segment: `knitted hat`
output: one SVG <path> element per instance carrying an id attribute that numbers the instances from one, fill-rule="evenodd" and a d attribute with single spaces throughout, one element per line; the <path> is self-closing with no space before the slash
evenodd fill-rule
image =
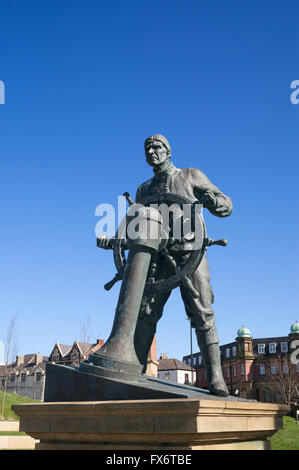
<path id="1" fill-rule="evenodd" d="M 171 149 L 170 145 L 168 141 L 164 136 L 159 134 L 154 134 L 156 135 L 149 136 L 145 141 L 144 145 L 146 148 L 146 146 L 149 142 L 158 141 L 162 143 L 166 148 L 170 155 L 171 151 Z"/>

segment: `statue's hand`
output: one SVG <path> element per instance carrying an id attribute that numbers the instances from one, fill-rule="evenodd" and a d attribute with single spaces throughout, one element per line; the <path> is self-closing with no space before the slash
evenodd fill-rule
<path id="1" fill-rule="evenodd" d="M 105 235 L 100 235 L 97 239 L 97 246 L 104 249 L 108 250 L 112 248 L 111 246 L 110 239 Z"/>
<path id="2" fill-rule="evenodd" d="M 210 208 L 215 208 L 217 205 L 217 200 L 213 193 L 212 193 L 208 191 L 204 193 L 200 199 L 200 203 L 203 204 L 204 207 L 209 209 Z"/>

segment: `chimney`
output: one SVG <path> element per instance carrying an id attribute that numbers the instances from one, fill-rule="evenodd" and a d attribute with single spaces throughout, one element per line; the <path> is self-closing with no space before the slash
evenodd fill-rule
<path id="1" fill-rule="evenodd" d="M 160 360 L 167 359 L 168 359 L 168 358 L 166 353 L 162 353 L 160 356 Z"/>
<path id="2" fill-rule="evenodd" d="M 24 364 L 24 356 L 16 356 L 16 365 L 17 367 L 23 364 Z"/>
<path id="3" fill-rule="evenodd" d="M 97 340 L 96 344 L 102 346 L 103 346 L 104 342 L 105 341 L 101 339 L 97 339 Z"/>
<path id="4" fill-rule="evenodd" d="M 39 354 L 35 354 L 35 365 L 37 365 L 43 362 L 43 355 Z"/>

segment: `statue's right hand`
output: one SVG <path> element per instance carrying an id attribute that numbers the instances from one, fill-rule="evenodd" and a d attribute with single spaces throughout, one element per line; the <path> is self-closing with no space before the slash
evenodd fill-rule
<path id="1" fill-rule="evenodd" d="M 105 235 L 99 235 L 101 236 L 97 237 L 97 246 L 104 249 L 108 250 L 112 248 L 111 246 L 110 239 Z"/>

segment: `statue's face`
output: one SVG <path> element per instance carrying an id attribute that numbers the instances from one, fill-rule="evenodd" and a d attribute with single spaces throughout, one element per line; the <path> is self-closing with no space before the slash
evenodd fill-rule
<path id="1" fill-rule="evenodd" d="M 161 141 L 151 141 L 146 144 L 145 149 L 146 160 L 147 162 L 150 166 L 159 166 L 169 159 L 169 155 L 166 148 Z"/>

